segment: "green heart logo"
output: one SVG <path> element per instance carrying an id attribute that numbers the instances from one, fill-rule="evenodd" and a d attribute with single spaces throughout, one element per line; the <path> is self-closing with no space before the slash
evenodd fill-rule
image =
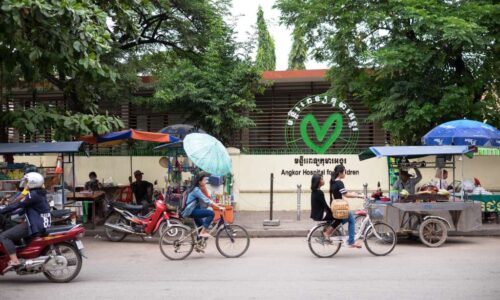
<path id="1" fill-rule="evenodd" d="M 324 154 L 329 148 L 337 139 L 339 137 L 342 130 L 343 122 L 342 115 L 339 113 L 332 113 L 321 127 L 320 127 L 316 118 L 311 114 L 306 115 L 301 122 L 300 126 L 300 130 L 301 136 L 307 146 L 316 152 L 320 154 Z M 319 142 L 323 142 L 321 146 L 316 145 L 316 143 L 312 141 L 307 132 L 307 127 L 310 122 L 312 126 L 316 137 Z M 325 138 L 327 133 L 330 128 L 335 122 L 335 128 L 330 136 L 326 141 Z"/>

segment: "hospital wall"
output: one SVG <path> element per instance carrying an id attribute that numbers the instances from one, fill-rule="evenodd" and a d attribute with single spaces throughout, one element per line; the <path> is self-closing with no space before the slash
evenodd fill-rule
<path id="1" fill-rule="evenodd" d="M 238 149 L 230 148 L 229 150 L 233 164 L 235 198 L 238 210 L 268 210 L 270 197 L 270 175 L 274 173 L 274 210 L 295 210 L 297 206 L 297 186 L 301 185 L 301 210 L 308 210 L 310 206 L 310 183 L 313 172 L 323 172 L 326 183 L 322 190 L 328 195 L 328 182 L 331 176 L 330 174 L 336 164 L 342 162 L 346 167 L 349 174 L 344 181 L 347 188 L 352 191 L 362 192 L 364 183 L 368 184 L 369 193 L 375 190 L 378 182 L 386 193 L 388 189 L 388 174 L 387 160 L 383 158 L 376 158 L 360 161 L 357 155 L 252 155 L 240 154 Z M 158 188 L 166 187 L 165 179 L 166 169 L 159 165 L 160 156 L 135 156 L 131 159 L 127 156 L 76 156 L 75 162 L 76 185 L 83 185 L 88 179 L 88 174 L 91 170 L 96 172 L 99 180 L 111 181 L 117 184 L 128 184 L 128 178 L 131 173 L 131 161 L 133 171 L 138 169 L 144 172 L 144 179 L 151 182 L 158 181 Z M 456 179 L 461 181 L 462 175 L 462 163 L 465 178 L 477 177 L 481 182 L 483 187 L 489 190 L 500 192 L 500 156 L 478 156 L 471 159 L 465 157 L 462 161 L 457 158 Z M 57 158 L 56 154 L 42 156 L 15 156 L 15 162 L 28 162 L 38 166 L 54 166 Z M 435 173 L 435 169 L 422 169 L 423 179 L 420 184 L 425 183 L 432 179 Z M 71 169 L 73 164 L 65 164 L 66 182 L 72 185 Z M 351 208 L 361 208 L 361 201 L 355 201 L 351 202 Z M 452 172 L 450 168 L 448 182 L 452 182 Z"/>

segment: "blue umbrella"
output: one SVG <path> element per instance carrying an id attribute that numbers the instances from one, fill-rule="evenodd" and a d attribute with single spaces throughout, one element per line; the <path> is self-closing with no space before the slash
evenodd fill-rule
<path id="1" fill-rule="evenodd" d="M 196 166 L 205 171 L 217 176 L 224 176 L 231 172 L 232 167 L 229 155 L 222 143 L 215 138 L 207 134 L 201 133 L 192 133 L 185 136 L 183 143 L 184 149 L 188 157 Z"/>
<path id="2" fill-rule="evenodd" d="M 427 133 L 422 139 L 422 143 L 426 145 L 467 145 L 493 147 L 500 147 L 500 131 L 492 126 L 481 122 L 464 119 L 462 120 L 458 120 L 447 122 L 437 126 Z"/>

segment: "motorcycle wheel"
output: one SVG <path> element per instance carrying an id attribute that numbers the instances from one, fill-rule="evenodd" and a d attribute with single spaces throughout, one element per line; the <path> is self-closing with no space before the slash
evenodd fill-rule
<path id="1" fill-rule="evenodd" d="M 80 253 L 76 247 L 69 243 L 61 243 L 53 245 L 53 249 L 49 247 L 43 254 L 45 255 L 54 257 L 45 264 L 51 263 L 54 259 L 58 261 L 58 263 L 64 263 L 66 264 L 65 268 L 61 268 L 60 270 L 46 270 L 43 272 L 44 276 L 52 282 L 57 283 L 66 283 L 71 281 L 76 278 L 80 271 L 82 266 L 82 257 Z"/>
<path id="2" fill-rule="evenodd" d="M 127 235 L 126 233 L 113 230 L 114 229 L 106 228 L 105 226 L 105 231 L 107 239 L 113 242 L 119 242 L 123 240 Z M 119 214 L 115 212 L 106 218 L 105 223 L 107 223 L 115 225 L 121 224 L 125 224 L 125 219 Z"/>

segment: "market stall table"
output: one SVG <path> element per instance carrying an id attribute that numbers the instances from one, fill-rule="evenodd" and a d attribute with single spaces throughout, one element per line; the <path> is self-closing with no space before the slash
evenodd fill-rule
<path id="1" fill-rule="evenodd" d="M 91 221 L 93 228 L 95 228 L 97 219 L 96 216 L 96 205 L 98 201 L 102 201 L 104 199 L 105 193 L 104 191 L 95 191 L 90 193 L 82 192 L 71 193 L 67 196 L 67 200 L 72 201 L 78 202 L 81 201 L 85 201 L 92 202 L 92 221 Z"/>

